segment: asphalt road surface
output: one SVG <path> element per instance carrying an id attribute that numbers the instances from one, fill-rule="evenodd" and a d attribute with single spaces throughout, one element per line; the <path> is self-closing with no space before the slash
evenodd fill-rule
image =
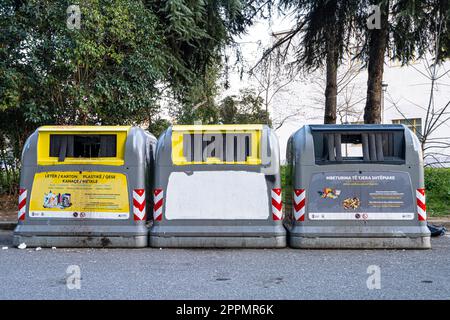
<path id="1" fill-rule="evenodd" d="M 11 246 L 11 231 L 0 231 L 0 299 L 221 299 L 262 299 L 266 300 L 291 299 L 450 299 L 450 236 L 445 236 L 432 239 L 433 250 L 306 250 L 284 249 L 263 250 L 193 249 L 44 249 L 38 251 L 31 249 L 20 250 Z M 369 289 L 367 283 L 370 276 L 369 283 L 375 289 Z M 81 280 L 77 281 L 78 269 Z"/>

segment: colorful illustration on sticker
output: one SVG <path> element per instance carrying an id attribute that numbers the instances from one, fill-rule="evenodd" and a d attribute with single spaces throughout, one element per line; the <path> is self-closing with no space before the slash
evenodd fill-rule
<path id="1" fill-rule="evenodd" d="M 46 208 L 55 208 L 64 209 L 69 207 L 72 205 L 71 200 L 71 194 L 65 193 L 64 194 L 58 193 L 58 194 L 50 192 L 44 194 L 43 207 Z"/>
<path id="2" fill-rule="evenodd" d="M 318 191 L 319 195 L 323 198 L 335 199 L 338 198 L 341 193 L 341 190 L 334 189 L 330 188 L 325 188 L 321 191 Z"/>
<path id="3" fill-rule="evenodd" d="M 356 197 L 352 197 L 354 198 L 347 198 L 343 201 L 342 206 L 343 204 L 344 209 L 348 210 L 352 209 L 354 210 L 360 207 L 361 203 L 360 199 Z"/>

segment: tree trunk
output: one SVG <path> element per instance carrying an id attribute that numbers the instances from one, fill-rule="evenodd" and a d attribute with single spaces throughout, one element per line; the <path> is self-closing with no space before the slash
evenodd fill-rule
<path id="1" fill-rule="evenodd" d="M 327 47 L 326 70 L 326 82 L 325 97 L 325 101 L 324 124 L 336 124 L 337 97 L 337 79 L 338 57 L 339 57 L 337 48 L 336 44 L 336 40 L 334 32 L 330 32 L 327 38 Z"/>
<path id="2" fill-rule="evenodd" d="M 384 68 L 384 60 L 386 51 L 388 36 L 389 0 L 383 5 L 381 5 L 381 10 L 380 29 L 374 29 L 370 31 L 369 50 L 368 75 L 366 104 L 364 112 L 364 123 L 368 124 L 381 123 L 382 91 L 382 84 Z"/>

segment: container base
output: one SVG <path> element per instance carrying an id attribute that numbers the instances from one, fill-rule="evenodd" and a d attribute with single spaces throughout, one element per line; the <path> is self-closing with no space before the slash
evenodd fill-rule
<path id="1" fill-rule="evenodd" d="M 262 237 L 187 237 L 186 236 L 180 237 L 174 236 L 168 237 L 154 236 L 150 236 L 150 247 L 165 248 L 282 248 L 286 247 L 286 236 Z"/>
<path id="2" fill-rule="evenodd" d="M 312 249 L 431 249 L 431 243 L 430 236 L 426 236 L 422 237 L 356 237 L 341 238 L 333 237 L 289 237 L 289 246 L 293 248 Z"/>
<path id="3" fill-rule="evenodd" d="M 144 235 L 138 236 L 83 236 L 28 236 L 14 235 L 13 240 L 13 245 L 16 246 L 24 242 L 29 247 L 67 247 L 84 248 L 82 247 L 91 248 L 140 248 L 148 246 L 148 237 Z"/>

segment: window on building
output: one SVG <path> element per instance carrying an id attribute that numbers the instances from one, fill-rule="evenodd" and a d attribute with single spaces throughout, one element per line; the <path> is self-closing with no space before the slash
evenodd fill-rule
<path id="1" fill-rule="evenodd" d="M 392 123 L 395 124 L 403 124 L 405 125 L 416 134 L 419 139 L 422 137 L 422 119 L 420 118 L 409 118 L 404 119 L 396 119 L 392 120 Z"/>

